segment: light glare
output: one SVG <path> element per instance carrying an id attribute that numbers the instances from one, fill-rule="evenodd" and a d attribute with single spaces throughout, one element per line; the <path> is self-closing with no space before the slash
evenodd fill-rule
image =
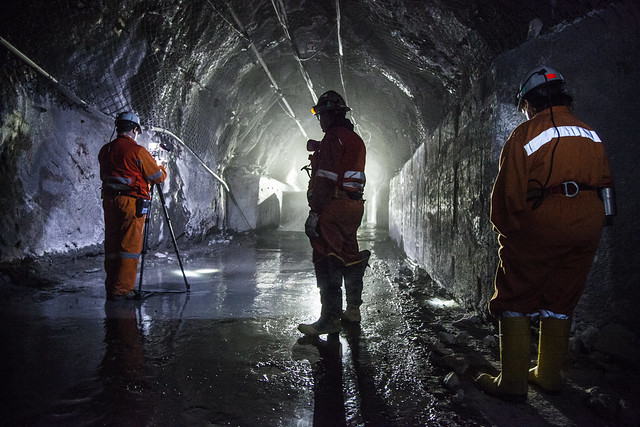
<path id="1" fill-rule="evenodd" d="M 446 308 L 450 308 L 458 306 L 458 304 L 453 300 L 446 300 L 438 298 L 432 298 L 426 302 L 429 302 L 427 303 L 435 307 Z"/>
<path id="2" fill-rule="evenodd" d="M 220 272 L 220 269 L 212 268 L 202 268 L 204 269 L 186 270 L 185 270 L 184 274 L 188 277 L 200 277 L 204 275 L 217 273 Z M 182 271 L 178 269 L 179 270 L 173 270 L 173 274 L 178 276 L 182 276 Z"/>

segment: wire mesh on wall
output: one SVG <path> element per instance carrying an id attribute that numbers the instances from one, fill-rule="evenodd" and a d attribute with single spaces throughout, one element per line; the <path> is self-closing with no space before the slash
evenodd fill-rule
<path id="1" fill-rule="evenodd" d="M 231 129 L 212 121 L 241 124 L 234 97 L 240 93 L 255 93 L 254 100 L 241 105 L 247 126 L 255 126 L 254 111 L 284 94 L 301 104 L 311 103 L 313 98 L 304 87 L 325 88 L 332 85 L 338 72 L 337 9 L 342 9 L 345 64 L 351 71 L 345 86 L 356 85 L 355 78 L 377 78 L 367 86 L 396 85 L 395 91 L 379 89 L 386 96 L 395 97 L 394 105 L 405 102 L 402 90 L 420 85 L 428 93 L 457 93 L 478 77 L 491 57 L 526 40 L 528 22 L 539 17 L 549 32 L 555 24 L 580 18 L 593 8 L 604 7 L 613 0 L 539 2 L 535 3 L 504 0 L 481 2 L 432 2 L 427 6 L 421 1 L 304 2 L 277 0 L 253 2 L 229 2 L 222 0 L 121 0 L 115 1 L 99 0 L 5 0 L 0 22 L 0 35 L 30 58 L 81 99 L 111 117 L 126 109 L 137 110 L 144 125 L 170 129 L 199 154 L 222 159 L 230 155 L 219 142 L 235 135 L 246 135 L 249 140 L 260 135 Z M 268 94 L 270 83 L 261 71 L 245 81 L 242 92 L 237 87 L 238 75 L 258 66 L 248 47 L 248 34 L 258 51 L 270 56 L 269 63 L 281 65 L 290 61 L 300 83 L 284 85 L 276 77 L 276 90 Z M 4 75 L 11 75 L 38 94 L 55 92 L 42 87 L 47 83 L 32 69 L 5 51 Z M 241 28 L 230 13 L 230 6 L 236 9 L 245 28 Z M 369 51 L 363 53 L 358 43 L 372 41 Z M 189 105 L 203 105 L 207 108 L 184 109 Z"/>
<path id="2" fill-rule="evenodd" d="M 232 58 L 230 51 L 237 51 L 240 37 L 219 18 L 211 2 L 160 1 L 156 2 L 114 1 L 95 2 L 54 0 L 46 2 L 33 1 L 29 4 L 8 5 L 0 22 L 0 35 L 79 98 L 108 116 L 114 117 L 119 112 L 131 109 L 139 113 L 144 126 L 170 129 L 194 147 L 206 147 L 210 141 L 201 142 L 194 126 L 183 126 L 180 105 L 186 105 L 189 98 L 202 91 L 210 90 L 201 78 L 233 81 L 234 68 L 222 66 L 209 53 L 215 49 L 217 58 Z M 25 63 L 5 51 L 7 60 L 3 66 L 12 69 L 2 75 L 13 75 L 24 85 L 40 95 L 47 93 L 58 96 L 53 90 L 45 88 L 41 76 Z M 193 117 L 191 122 L 208 122 L 206 117 Z M 43 44 L 42 40 L 56 41 Z"/>

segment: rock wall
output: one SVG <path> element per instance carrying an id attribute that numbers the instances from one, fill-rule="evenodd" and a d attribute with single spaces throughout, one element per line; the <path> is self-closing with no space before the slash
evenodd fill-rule
<path id="1" fill-rule="evenodd" d="M 562 71 L 575 102 L 574 113 L 595 128 L 603 140 L 609 155 L 616 185 L 619 213 L 612 227 L 606 228 L 582 300 L 575 314 L 601 326 L 616 320 L 637 331 L 634 308 L 640 303 L 640 296 L 634 289 L 640 275 L 635 267 L 639 260 L 638 244 L 640 223 L 637 215 L 639 200 L 634 196 L 639 186 L 635 166 L 638 162 L 637 137 L 640 126 L 637 119 L 640 107 L 636 84 L 640 76 L 638 21 L 624 6 L 610 8 L 563 27 L 544 37 L 531 40 L 497 58 L 483 81 L 475 85 L 463 102 L 420 147 L 391 182 L 389 209 L 390 234 L 404 251 L 464 304 L 484 311 L 493 290 L 492 280 L 497 260 L 495 239 L 488 220 L 490 191 L 496 173 L 499 152 L 510 131 L 524 118 L 515 111 L 512 101 L 522 75 L 535 65 L 544 63 Z"/>
<path id="2" fill-rule="evenodd" d="M 103 243 L 103 218 L 100 188 L 98 153 L 101 147 L 111 139 L 114 129 L 113 122 L 95 116 L 55 98 L 55 89 L 44 98 L 28 94 L 26 88 L 18 85 L 12 87 L 2 84 L 3 94 L 0 106 L 0 175 L 4 188 L 0 195 L 0 262 L 98 247 Z M 220 185 L 213 177 L 188 158 L 189 154 L 178 148 L 166 155 L 168 162 L 168 179 L 162 187 L 176 237 L 204 234 L 212 229 L 222 229 L 224 221 L 224 207 L 220 203 Z M 156 192 L 150 240 L 151 246 L 169 238 L 159 199 Z M 158 135 L 148 131 L 140 137 L 139 143 L 147 148 L 151 142 L 159 143 Z"/>
<path id="3" fill-rule="evenodd" d="M 97 166 L 97 152 L 109 137 L 112 126 L 98 121 L 80 111 L 55 107 L 55 102 L 47 98 L 33 98 L 27 95 L 22 88 L 16 88 L 14 93 L 3 93 L 0 111 L 1 122 L 0 161 L 1 169 L 0 174 L 4 188 L 0 195 L 0 262 L 17 258 L 41 256 L 46 253 L 73 250 L 100 243 L 102 239 L 103 229 L 99 174 Z"/>

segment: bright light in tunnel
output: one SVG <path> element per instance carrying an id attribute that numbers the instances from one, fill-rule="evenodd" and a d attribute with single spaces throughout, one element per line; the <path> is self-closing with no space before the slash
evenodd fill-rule
<path id="1" fill-rule="evenodd" d="M 301 187 L 299 186 L 297 181 L 300 179 L 299 176 L 300 171 L 296 167 L 292 167 L 286 177 L 285 183 L 289 185 L 296 191 L 302 191 Z"/>
<path id="2" fill-rule="evenodd" d="M 431 305 L 432 306 L 442 308 L 451 308 L 456 307 L 459 305 L 453 300 L 446 300 L 439 298 L 435 297 L 428 300 L 427 303 Z"/>
<path id="3" fill-rule="evenodd" d="M 377 224 L 378 210 L 382 204 L 386 202 L 386 200 L 380 200 L 381 194 L 381 189 L 386 185 L 385 180 L 388 174 L 383 162 L 381 163 L 378 156 L 373 151 L 368 151 L 367 159 L 365 169 L 366 178 L 367 180 L 365 188 L 365 208 L 366 210 L 365 221 L 370 224 Z"/>
<path id="4" fill-rule="evenodd" d="M 220 269 L 212 268 L 203 268 L 205 269 L 185 270 L 185 275 L 188 277 L 201 277 L 204 275 L 210 274 L 214 274 L 220 272 Z M 182 276 L 182 271 L 178 269 L 179 270 L 173 270 L 173 274 L 178 276 Z"/>
<path id="5" fill-rule="evenodd" d="M 368 203 L 367 212 L 368 214 L 366 218 L 366 222 L 370 224 L 376 224 L 377 222 L 376 213 L 377 215 L 377 207 L 378 201 L 377 192 L 374 192 L 373 196 L 367 196 L 366 198 Z"/>

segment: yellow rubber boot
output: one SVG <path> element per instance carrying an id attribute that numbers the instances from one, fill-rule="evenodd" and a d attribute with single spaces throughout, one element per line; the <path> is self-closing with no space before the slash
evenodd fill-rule
<path id="1" fill-rule="evenodd" d="M 565 359 L 567 353 L 571 322 L 569 319 L 543 318 L 540 322 L 538 357 L 538 363 L 536 367 L 530 369 L 528 378 L 529 382 L 537 385 L 545 392 L 553 394 L 561 393 L 562 385 L 562 377 L 561 372 Z"/>
<path id="2" fill-rule="evenodd" d="M 500 319 L 499 325 L 500 337 L 500 348 L 501 372 L 496 378 L 486 373 L 481 375 L 475 380 L 479 387 L 487 394 L 509 401 L 526 401 L 528 386 L 527 379 L 530 365 L 531 345 L 530 322 L 528 317 L 510 317 Z"/>

